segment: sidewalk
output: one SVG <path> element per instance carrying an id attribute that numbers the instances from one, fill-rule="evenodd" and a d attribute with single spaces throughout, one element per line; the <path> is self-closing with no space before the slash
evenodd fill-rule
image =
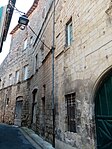
<path id="1" fill-rule="evenodd" d="M 29 142 L 33 144 L 36 149 L 54 149 L 51 144 L 45 141 L 40 137 L 36 134 L 35 133 L 33 130 L 29 129 L 26 127 L 23 127 L 19 128 L 20 130 L 29 141 Z"/>

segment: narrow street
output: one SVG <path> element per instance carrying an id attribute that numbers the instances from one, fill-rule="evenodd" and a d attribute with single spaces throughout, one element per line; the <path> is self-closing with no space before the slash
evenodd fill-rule
<path id="1" fill-rule="evenodd" d="M 19 128 L 12 126 L 11 126 L 4 124 L 0 124 L 0 149 L 37 149 L 33 147 L 30 143 L 24 136 L 20 131 Z"/>

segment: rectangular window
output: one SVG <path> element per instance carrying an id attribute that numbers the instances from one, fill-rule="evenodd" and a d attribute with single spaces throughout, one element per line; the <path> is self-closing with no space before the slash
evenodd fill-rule
<path id="1" fill-rule="evenodd" d="M 20 70 L 16 71 L 15 76 L 15 83 L 18 83 L 19 79 L 19 71 Z"/>
<path id="2" fill-rule="evenodd" d="M 38 53 L 35 57 L 35 69 L 38 70 L 39 66 L 39 60 Z"/>
<path id="3" fill-rule="evenodd" d="M 2 81 L 0 77 L 0 89 L 2 86 Z"/>
<path id="4" fill-rule="evenodd" d="M 43 62 L 44 59 L 44 44 L 42 43 L 40 50 L 41 48 L 41 58 Z"/>
<path id="5" fill-rule="evenodd" d="M 9 104 L 9 98 L 6 98 L 6 106 L 10 105 Z"/>
<path id="6" fill-rule="evenodd" d="M 9 85 L 12 85 L 12 74 L 10 74 L 9 77 Z"/>
<path id="7" fill-rule="evenodd" d="M 30 45 L 34 44 L 33 43 L 33 36 L 31 36 L 30 39 Z"/>
<path id="8" fill-rule="evenodd" d="M 24 44 L 24 51 L 27 47 L 27 39 L 25 39 Z"/>
<path id="9" fill-rule="evenodd" d="M 24 67 L 24 80 L 28 79 L 28 65 L 27 65 L 25 66 Z"/>
<path id="10" fill-rule="evenodd" d="M 2 84 L 2 88 L 4 88 L 5 84 L 5 79 L 3 79 Z"/>
<path id="11" fill-rule="evenodd" d="M 67 105 L 67 111 L 68 125 L 68 131 L 76 133 L 76 120 L 75 113 L 76 109 L 75 100 L 76 94 L 74 93 L 70 94 L 65 95 L 65 97 Z"/>
<path id="12" fill-rule="evenodd" d="M 45 108 L 45 97 L 46 96 L 42 97 L 42 136 L 45 137 L 45 130 L 46 124 L 45 117 L 46 113 Z"/>
<path id="13" fill-rule="evenodd" d="M 36 89 L 33 93 L 33 97 L 32 110 L 32 123 L 36 123 L 36 116 L 37 102 L 37 91 Z"/>
<path id="14" fill-rule="evenodd" d="M 72 44 L 73 38 L 73 27 L 72 18 L 67 22 L 66 27 L 66 46 L 70 46 Z"/>

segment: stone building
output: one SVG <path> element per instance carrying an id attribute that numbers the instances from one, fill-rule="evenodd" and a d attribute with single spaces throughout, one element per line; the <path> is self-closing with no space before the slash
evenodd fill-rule
<path id="1" fill-rule="evenodd" d="M 52 102 L 52 54 L 51 49 L 53 41 L 53 35 L 55 35 L 55 45 L 54 68 L 54 77 L 55 81 L 54 85 L 55 101 L 55 143 L 56 149 L 94 149 L 96 148 L 101 149 L 103 148 L 108 149 L 112 148 L 111 141 L 112 123 L 111 119 L 112 115 L 111 105 L 112 89 L 112 42 L 112 6 L 110 0 L 78 0 L 80 1 L 72 0 L 56 0 L 55 5 L 55 22 L 53 22 L 54 11 L 53 6 L 53 0 L 35 0 L 29 11 L 27 12 L 30 22 L 29 24 L 33 31 L 27 26 L 25 30 L 21 30 L 18 24 L 12 31 L 12 40 L 9 53 L 0 67 L 0 121 L 3 122 L 30 127 L 47 140 L 52 143 L 53 139 L 53 125 Z M 53 25 L 55 25 L 55 32 L 53 32 Z"/>
<path id="2" fill-rule="evenodd" d="M 14 4 L 12 5 L 15 6 L 16 0 L 8 0 L 8 4 L 5 6 L 0 7 L 0 54 L 2 51 L 3 44 L 6 39 L 9 28 L 13 13 L 14 10 L 11 6 L 10 8 L 10 3 Z"/>

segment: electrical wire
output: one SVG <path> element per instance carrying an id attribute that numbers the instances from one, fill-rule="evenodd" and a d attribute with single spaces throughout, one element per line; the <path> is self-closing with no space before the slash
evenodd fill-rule
<path id="1" fill-rule="evenodd" d="M 15 10 L 21 14 L 19 15 L 24 14 L 25 16 L 25 13 L 19 10 L 14 6 L 13 5 L 10 1 L 10 4 L 9 5 Z M 48 47 L 41 39 L 42 38 L 38 38 L 43 44 L 44 46 L 50 50 L 52 49 Z M 34 31 L 30 26 L 28 26 L 35 35 L 37 36 L 37 35 Z"/>
<path id="2" fill-rule="evenodd" d="M 25 14 L 25 13 L 17 9 L 12 3 L 11 1 L 9 4 L 9 5 L 21 15 L 22 14 L 26 15 Z"/>
<path id="3" fill-rule="evenodd" d="M 44 46 L 50 50 L 52 49 L 48 47 L 41 39 L 42 38 L 38 38 L 43 44 Z M 31 30 L 36 36 L 37 38 L 38 36 L 37 35 L 31 27 L 31 26 L 28 25 L 28 26 Z"/>

